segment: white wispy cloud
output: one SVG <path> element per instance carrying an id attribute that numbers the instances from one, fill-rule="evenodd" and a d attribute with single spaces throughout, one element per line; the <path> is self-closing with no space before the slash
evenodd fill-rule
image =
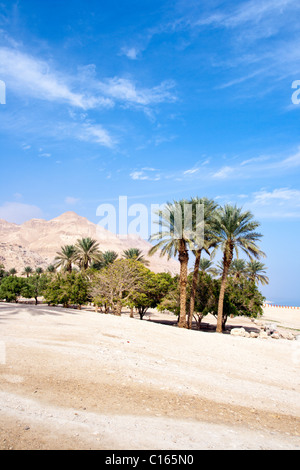
<path id="1" fill-rule="evenodd" d="M 108 148 L 113 148 L 117 145 L 117 140 L 113 137 L 112 137 L 110 133 L 100 125 L 85 123 L 77 127 L 77 137 L 78 139 L 90 142 L 97 143 Z"/>
<path id="2" fill-rule="evenodd" d="M 80 200 L 79 198 L 71 197 L 73 196 L 69 196 L 65 198 L 65 203 L 68 205 L 76 205 Z"/>
<path id="3" fill-rule="evenodd" d="M 156 173 L 156 170 L 151 168 L 149 169 L 145 169 L 137 171 L 132 171 L 134 172 L 130 173 L 130 177 L 132 180 L 139 181 L 137 180 L 144 181 L 160 181 L 161 177 L 162 176 L 158 173 Z M 154 173 L 155 171 L 155 175 Z"/>
<path id="4" fill-rule="evenodd" d="M 74 108 L 79 108 L 85 111 L 96 108 L 107 109 L 114 107 L 116 103 L 145 107 L 159 104 L 165 102 L 176 102 L 176 96 L 174 92 L 175 83 L 171 80 L 164 81 L 158 85 L 151 87 L 139 86 L 135 80 L 127 78 L 117 77 L 102 79 L 98 79 L 95 65 L 91 64 L 85 67 L 79 67 L 77 75 L 64 72 L 51 61 L 45 60 L 12 47 L 0 47 L 0 76 L 6 83 L 8 89 L 26 98 L 31 98 L 53 102 L 64 103 Z"/>
<path id="5" fill-rule="evenodd" d="M 55 101 L 63 103 L 86 110 L 100 106 L 107 106 L 111 103 L 103 97 L 93 96 L 86 93 L 73 91 L 70 83 L 72 78 L 60 73 L 52 67 L 45 61 L 22 52 L 18 50 L 5 47 L 0 47 L 0 73 L 6 83 L 7 89 L 16 92 L 24 97 L 34 98 L 49 101 Z"/>
<path id="6" fill-rule="evenodd" d="M 234 174 L 235 170 L 233 167 L 227 166 L 225 166 L 223 167 L 212 175 L 214 179 L 226 179 Z"/>
<path id="7" fill-rule="evenodd" d="M 300 219 L 300 190 L 288 188 L 276 188 L 272 190 L 267 190 L 263 189 L 253 194 L 251 200 L 246 206 L 255 213 L 258 217 L 275 219 L 279 218 L 286 219 Z"/>
<path id="8" fill-rule="evenodd" d="M 138 56 L 140 52 L 138 48 L 134 47 L 126 48 L 128 47 L 124 47 L 121 49 L 121 53 L 126 56 L 130 59 L 133 60 L 137 60 Z"/>
<path id="9" fill-rule="evenodd" d="M 167 102 L 172 102 L 176 101 L 176 96 L 172 91 L 176 84 L 171 80 L 162 82 L 160 85 L 150 88 L 139 88 L 136 83 L 132 80 L 118 77 L 114 77 L 103 82 L 99 81 L 97 85 L 99 90 L 105 95 L 118 101 L 126 103 L 145 106 Z"/>

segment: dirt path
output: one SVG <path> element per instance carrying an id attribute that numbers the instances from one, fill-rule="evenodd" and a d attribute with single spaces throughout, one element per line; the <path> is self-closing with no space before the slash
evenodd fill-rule
<path id="1" fill-rule="evenodd" d="M 88 312 L 53 308 L 0 304 L 0 363 L 0 449 L 177 449 L 300 449 L 300 407 L 299 394 L 300 344 L 295 341 L 250 339 L 193 331 L 183 331 L 174 327 L 157 324 L 152 321 L 141 321 L 124 316 L 120 318 Z"/>

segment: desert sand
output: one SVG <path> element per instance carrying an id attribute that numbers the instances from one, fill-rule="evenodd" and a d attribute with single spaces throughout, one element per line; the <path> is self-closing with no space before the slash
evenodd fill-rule
<path id="1" fill-rule="evenodd" d="M 136 450 L 277 449 L 300 450 L 300 402 L 299 398 L 300 342 L 296 341 L 237 337 L 206 331 L 186 331 L 171 325 L 176 321 L 173 315 L 159 316 L 154 312 L 143 321 L 132 319 L 125 314 L 120 318 L 91 311 L 27 305 L 9 305 L 2 303 L 0 309 L 0 449 L 63 449 Z M 280 322 L 282 328 L 288 328 L 296 334 L 300 329 L 300 311 L 284 310 L 274 319 L 275 310 L 266 309 L 263 320 Z M 233 326 L 256 327 L 250 320 L 238 318 L 228 320 Z M 167 324 L 156 323 L 162 320 Z"/>

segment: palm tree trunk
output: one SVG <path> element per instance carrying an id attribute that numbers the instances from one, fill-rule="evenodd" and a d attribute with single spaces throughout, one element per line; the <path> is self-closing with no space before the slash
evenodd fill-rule
<path id="1" fill-rule="evenodd" d="M 229 254 L 224 253 L 224 266 L 221 284 L 219 299 L 218 308 L 217 327 L 216 331 L 219 333 L 223 333 L 223 320 L 224 300 L 227 283 L 227 278 L 230 267 L 233 257 L 233 247 L 230 246 L 229 253 Z"/>
<path id="2" fill-rule="evenodd" d="M 198 281 L 199 269 L 201 257 L 202 250 L 198 250 L 196 253 L 196 257 L 195 262 L 193 276 L 191 293 L 190 298 L 190 306 L 188 320 L 188 328 L 190 329 L 192 328 L 192 324 L 194 312 L 195 300 L 197 285 Z"/>
<path id="3" fill-rule="evenodd" d="M 180 313 L 178 327 L 181 328 L 187 328 L 186 313 L 187 288 L 188 266 L 189 256 L 188 251 L 186 248 L 186 244 L 184 240 L 181 240 L 180 243 L 179 259 L 180 265 Z"/>

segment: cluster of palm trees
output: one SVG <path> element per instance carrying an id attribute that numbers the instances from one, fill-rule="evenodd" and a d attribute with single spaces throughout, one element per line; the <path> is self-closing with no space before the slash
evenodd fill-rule
<path id="1" fill-rule="evenodd" d="M 99 243 L 95 240 L 88 237 L 88 238 L 79 239 L 75 245 L 66 245 L 61 248 L 55 259 L 55 267 L 56 269 L 60 268 L 67 272 L 71 272 L 76 265 L 81 271 L 85 271 L 91 267 L 98 270 L 106 267 L 114 262 L 119 256 L 115 251 L 107 251 L 103 253 L 100 249 Z M 141 262 L 147 266 L 148 262 L 141 251 L 136 248 L 131 248 L 123 252 L 123 258 L 128 259 L 134 259 Z"/>
<path id="2" fill-rule="evenodd" d="M 149 254 L 151 255 L 160 250 L 162 256 L 166 255 L 170 258 L 177 255 L 180 263 L 180 305 L 179 328 L 191 328 L 194 309 L 196 290 L 201 264 L 202 253 L 204 252 L 211 256 L 215 254 L 217 249 L 221 249 L 223 258 L 221 265 L 221 285 L 218 308 L 217 332 L 221 333 L 223 329 L 223 313 L 224 299 L 228 278 L 237 262 L 240 262 L 239 255 L 240 250 L 253 262 L 266 255 L 260 250 L 257 244 L 262 236 L 257 230 L 260 225 L 254 218 L 250 211 L 245 211 L 241 208 L 227 204 L 221 208 L 214 200 L 206 198 L 194 198 L 189 201 L 185 200 L 176 201 L 166 204 L 163 210 L 158 211 L 160 229 L 157 233 L 151 236 L 151 241 L 155 243 Z M 188 266 L 191 251 L 195 257 L 190 299 L 189 311 L 187 311 L 187 296 Z M 200 205 L 203 209 L 203 218 L 199 222 L 195 216 L 195 208 Z M 188 204 L 192 205 L 192 216 L 188 224 L 185 215 L 185 210 Z M 263 283 L 268 281 L 264 273 L 264 265 L 261 264 L 255 268 L 260 268 L 263 272 L 260 279 Z M 250 264 L 253 270 L 252 274 L 254 278 L 255 264 Z M 182 220 L 178 225 L 178 213 Z M 237 258 L 234 262 L 234 254 Z"/>

